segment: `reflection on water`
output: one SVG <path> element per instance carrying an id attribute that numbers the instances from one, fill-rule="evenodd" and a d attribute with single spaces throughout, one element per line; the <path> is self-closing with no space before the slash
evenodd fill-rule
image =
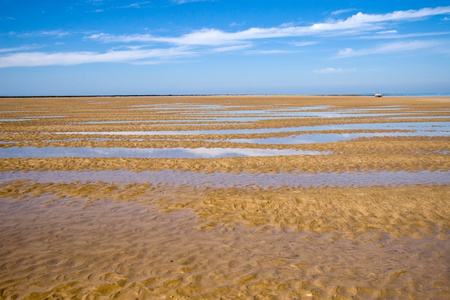
<path id="1" fill-rule="evenodd" d="M 449 136 L 449 133 L 437 131 L 417 131 L 413 132 L 387 132 L 365 133 L 343 133 L 339 134 L 335 133 L 321 133 L 311 134 L 293 135 L 286 137 L 252 138 L 210 139 L 185 139 L 157 138 L 150 138 L 146 139 L 140 138 L 124 139 L 118 138 L 88 138 L 84 139 L 80 138 L 53 140 L 43 140 L 43 142 L 50 143 L 73 142 L 81 141 L 100 142 L 104 142 L 108 141 L 115 142 L 146 142 L 165 141 L 180 142 L 184 141 L 199 142 L 211 142 L 216 143 L 220 142 L 250 144 L 271 145 L 295 145 L 319 143 L 328 143 L 353 140 L 360 138 L 385 137 L 418 137 L 423 136 L 430 137 Z M 9 144 L 32 143 L 32 141 L 0 141 L 0 144 Z M 446 154 L 447 152 L 445 151 L 439 153 Z"/>
<path id="2" fill-rule="evenodd" d="M 297 150 L 289 149 L 261 149 L 239 148 L 146 148 L 101 148 L 79 147 L 65 148 L 67 147 L 44 147 L 40 148 L 34 147 L 12 147 L 0 149 L 0 158 L 41 158 L 64 157 L 120 157 L 143 158 L 211 158 L 234 157 L 269 156 L 296 155 L 316 155 L 329 154 L 326 152 Z"/>
<path id="3" fill-rule="evenodd" d="M 26 121 L 30 121 L 38 119 L 42 119 L 57 118 L 64 118 L 67 116 L 26 116 L 28 117 L 20 118 L 2 119 L 0 119 L 0 122 L 11 122 Z"/>
<path id="4" fill-rule="evenodd" d="M 401 117 L 395 117 L 389 119 L 450 119 L 450 116 L 405 116 Z"/>
<path id="5" fill-rule="evenodd" d="M 297 135 L 286 137 L 257 138 L 249 139 L 227 139 L 222 141 L 237 143 L 249 143 L 270 145 L 283 144 L 290 144 L 292 145 L 318 143 L 327 143 L 352 140 L 357 138 L 386 137 L 411 136 L 417 137 L 418 136 L 425 136 L 429 137 L 436 136 L 449 136 L 450 132 L 430 131 L 417 131 L 413 132 L 390 132 L 368 133 L 348 133 L 334 134 L 330 133 L 322 134 L 309 134 Z M 213 140 L 217 142 L 222 140 Z"/>
<path id="6" fill-rule="evenodd" d="M 248 107 L 247 105 L 207 105 L 197 104 L 175 103 L 172 104 L 157 104 L 135 105 L 131 106 L 133 110 L 140 110 L 144 109 L 149 110 L 193 110 L 203 110 L 207 111 L 216 110 L 220 110 L 220 111 L 233 113 L 234 110 L 229 109 Z M 301 107 L 287 108 L 268 110 L 263 111 L 279 111 L 302 110 L 322 110 L 330 108 L 332 106 L 324 105 L 318 106 L 307 106 Z M 259 111 L 257 110 L 250 110 L 253 111 Z"/>
<path id="7" fill-rule="evenodd" d="M 117 124 L 140 123 L 151 123 L 156 125 L 160 125 L 162 124 L 167 125 L 171 125 L 194 126 L 205 126 L 212 125 L 216 126 L 221 125 L 230 125 L 230 123 L 222 123 L 229 120 L 213 119 L 206 119 L 202 120 L 194 120 L 196 121 L 191 120 L 155 120 L 141 121 L 143 120 L 135 121 L 131 120 L 123 121 L 97 121 L 79 122 L 74 124 Z M 246 123 L 239 123 L 240 126 Z M 196 122 L 198 123 L 192 123 Z"/>
<path id="8" fill-rule="evenodd" d="M 229 111 L 211 112 L 208 114 L 215 115 L 252 115 L 250 116 L 258 115 L 262 115 L 269 119 L 275 117 L 284 117 L 307 118 L 338 118 L 361 117 L 367 117 L 390 116 L 399 115 L 399 113 L 356 113 L 336 111 L 324 111 L 320 112 L 308 111 L 290 111 L 286 112 L 280 111 L 266 111 L 248 110 L 242 111 Z M 184 113 L 187 114 L 192 114 L 190 113 Z"/>
<path id="9" fill-rule="evenodd" d="M 239 106 L 233 106 L 211 105 L 190 104 L 180 103 L 174 103 L 172 104 L 156 104 L 136 105 L 132 105 L 132 110 L 214 110 L 224 108 L 241 107 Z"/>
<path id="10" fill-rule="evenodd" d="M 223 116 L 217 116 L 221 114 L 213 113 L 214 117 L 206 117 L 208 118 L 199 117 L 191 120 L 185 119 L 161 120 L 130 120 L 108 121 L 96 121 L 80 122 L 76 124 L 115 124 L 138 123 L 183 123 L 183 125 L 210 125 L 207 123 L 202 124 L 197 122 L 255 122 L 266 120 L 288 119 L 305 118 L 346 118 L 375 117 L 386 116 L 390 119 L 443 119 L 450 118 L 450 116 L 402 116 L 405 114 L 385 113 L 368 113 L 364 114 L 360 113 L 321 112 L 293 112 L 289 113 L 280 113 L 268 115 L 264 115 L 254 116 L 259 114 L 257 113 L 250 113 L 246 116 L 235 116 L 231 117 Z M 215 126 L 219 124 L 214 123 Z M 227 125 L 226 123 L 222 125 Z"/>
<path id="11" fill-rule="evenodd" d="M 334 107 L 326 105 L 300 107 L 280 108 L 252 109 L 241 109 L 236 110 L 233 108 L 242 108 L 247 106 L 206 105 L 197 105 L 178 103 L 174 104 L 165 104 L 137 105 L 133 106 L 132 110 L 154 110 L 158 113 L 178 113 L 182 115 L 198 116 L 198 120 L 191 120 L 194 122 L 203 120 L 204 116 L 214 117 L 213 121 L 226 121 L 249 122 L 255 122 L 263 120 L 287 118 L 353 118 L 366 117 L 395 116 L 404 114 L 406 113 L 385 113 L 385 111 L 393 111 L 405 108 L 398 106 L 377 106 L 369 108 L 359 109 L 348 109 L 340 110 L 336 109 L 329 111 Z M 89 122 L 88 124 L 102 124 L 100 123 L 93 123 Z M 116 121 L 119 123 L 123 121 Z"/>
<path id="12" fill-rule="evenodd" d="M 314 126 L 288 127 L 276 128 L 242 129 L 207 130 L 193 130 L 171 131 L 113 131 L 69 132 L 55 132 L 55 134 L 69 134 L 92 135 L 194 135 L 231 134 L 249 134 L 272 133 L 284 132 L 311 131 L 344 130 L 398 130 L 421 131 L 431 131 L 440 132 L 444 136 L 449 136 L 450 128 L 450 122 L 403 122 L 399 123 L 369 123 L 347 124 L 337 124 Z"/>
<path id="13" fill-rule="evenodd" d="M 330 186 L 345 187 L 374 186 L 378 185 L 385 186 L 424 184 L 450 184 L 450 172 L 438 172 L 422 171 L 413 173 L 404 171 L 396 172 L 385 171 L 366 173 L 332 173 L 298 174 L 283 173 L 279 174 L 265 173 L 259 173 L 255 174 L 243 173 L 238 174 L 217 172 L 209 174 L 205 173 L 173 171 L 169 170 L 136 172 L 119 170 L 117 171 L 53 171 L 37 172 L 33 171 L 27 172 L 2 172 L 0 182 L 28 179 L 43 183 L 47 182 L 62 183 L 79 181 L 84 182 L 90 181 L 94 182 L 99 181 L 103 182 L 128 184 L 133 183 L 150 183 L 156 185 L 161 184 L 217 187 L 233 187 L 258 186 L 263 188 L 288 186 L 293 187 L 315 187 Z"/>
<path id="14" fill-rule="evenodd" d="M 0 122 L 14 122 L 25 121 L 29 121 L 33 119 L 17 118 L 15 119 L 0 119 Z"/>

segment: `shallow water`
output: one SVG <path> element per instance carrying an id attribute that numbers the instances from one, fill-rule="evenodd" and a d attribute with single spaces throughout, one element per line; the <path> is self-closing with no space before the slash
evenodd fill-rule
<path id="1" fill-rule="evenodd" d="M 411 136 L 415 137 L 422 136 L 432 137 L 435 136 L 450 136 L 450 132 L 430 131 L 417 131 L 413 132 L 395 132 L 373 133 L 346 133 L 338 134 L 334 133 L 320 134 L 311 134 L 297 135 L 286 137 L 259 138 L 247 139 L 227 139 L 222 141 L 237 143 L 243 143 L 264 144 L 268 145 L 285 144 L 292 144 L 292 145 L 316 143 L 325 143 L 345 141 L 361 138 L 384 137 Z M 219 139 L 214 141 L 220 141 Z"/>
<path id="2" fill-rule="evenodd" d="M 29 121 L 33 119 L 17 118 L 15 119 L 0 119 L 0 122 L 14 122 Z"/>
<path id="3" fill-rule="evenodd" d="M 199 120 L 159 120 L 141 121 L 143 120 L 135 121 L 130 120 L 128 121 L 99 121 L 79 122 L 74 124 L 114 124 L 149 123 L 159 125 L 163 124 L 166 125 L 170 125 L 175 124 L 173 125 L 192 126 L 206 126 L 211 125 L 215 126 L 222 125 L 229 125 L 231 124 L 222 122 L 230 122 L 233 120 L 210 119 L 206 119 L 202 120 L 198 119 Z M 241 121 L 238 125 L 242 125 Z M 236 120 L 236 122 L 238 121 L 240 120 Z M 251 121 L 246 121 L 249 122 Z"/>
<path id="4" fill-rule="evenodd" d="M 172 120 L 143 120 L 135 121 L 137 120 L 121 121 L 98 121 L 80 122 L 75 124 L 116 124 L 139 123 L 153 123 L 159 125 L 159 123 L 166 125 L 172 123 L 185 126 L 185 125 L 190 126 L 197 125 L 195 126 L 208 125 L 231 125 L 223 122 L 239 122 L 239 126 L 244 122 L 253 122 L 270 119 L 285 119 L 285 117 L 234 117 L 214 118 L 207 118 L 188 119 Z"/>
<path id="5" fill-rule="evenodd" d="M 309 118 L 338 118 L 361 117 L 369 117 L 390 116 L 399 115 L 399 113 L 360 113 L 352 112 L 330 111 L 317 112 L 307 111 L 291 111 L 287 112 L 279 111 L 266 111 L 248 110 L 243 111 L 229 111 L 209 112 L 208 115 L 252 115 L 250 116 L 259 115 L 263 115 L 267 119 L 274 117 Z"/>
<path id="6" fill-rule="evenodd" d="M 249 107 L 246 105 L 209 105 L 195 104 L 177 103 L 172 104 L 159 104 L 137 105 L 133 105 L 131 110 L 141 109 L 154 110 L 191 110 L 198 111 L 196 110 L 215 111 L 220 111 L 229 112 L 233 113 L 234 110 L 230 110 L 228 109 L 239 108 Z M 324 105 L 318 106 L 309 106 L 289 108 L 279 108 L 273 110 L 278 111 L 303 110 L 322 110 L 327 109 L 332 106 Z M 250 110 L 253 111 L 259 111 L 257 110 Z M 270 110 L 263 110 L 266 111 L 272 111 Z"/>
<path id="7" fill-rule="evenodd" d="M 368 123 L 346 124 L 336 124 L 316 126 L 287 127 L 277 128 L 243 129 L 206 130 L 200 130 L 164 131 L 120 131 L 74 132 L 55 132 L 55 134 L 69 134 L 92 135 L 199 135 L 228 134 L 254 134 L 267 133 L 313 131 L 342 130 L 398 130 L 421 131 L 431 131 L 440 132 L 444 136 L 450 136 L 450 122 L 403 122 L 399 123 Z"/>
<path id="8" fill-rule="evenodd" d="M 397 117 L 393 117 L 390 119 L 450 119 L 450 116 L 399 116 Z"/>
<path id="9" fill-rule="evenodd" d="M 203 116 L 215 116 L 214 121 L 258 122 L 262 120 L 292 118 L 354 118 L 369 117 L 392 116 L 408 114 L 410 113 L 380 113 L 380 111 L 393 111 L 403 109 L 400 107 L 375 107 L 368 109 L 349 109 L 343 110 L 323 111 L 332 107 L 324 105 L 317 106 L 265 109 L 230 110 L 230 108 L 246 107 L 244 106 L 199 105 L 175 104 L 173 105 L 138 105 L 136 109 L 142 109 L 161 110 L 165 113 L 169 111 L 178 112 L 182 115 L 199 116 L 194 122 L 202 120 Z"/>
<path id="10" fill-rule="evenodd" d="M 241 106 L 234 106 L 212 105 L 191 104 L 179 103 L 175 103 L 173 104 L 153 104 L 139 105 L 135 105 L 131 106 L 133 111 L 134 110 L 143 110 L 141 109 L 148 110 L 214 110 L 224 108 L 228 108 L 239 107 Z"/>
<path id="11" fill-rule="evenodd" d="M 305 118 L 350 118 L 373 117 L 389 117 L 389 119 L 443 119 L 450 118 L 450 116 L 404 116 L 406 113 L 365 113 L 367 114 L 359 113 L 325 112 L 297 112 L 279 113 L 255 116 L 259 114 L 258 112 L 254 113 L 250 112 L 244 116 L 235 116 L 231 117 L 223 116 L 217 117 L 222 113 L 211 113 L 211 117 L 199 117 L 195 119 L 187 120 L 189 119 L 159 120 L 129 120 L 107 121 L 96 121 L 80 122 L 75 124 L 116 124 L 139 123 L 183 123 L 183 125 L 208 125 L 208 123 L 202 123 L 200 122 L 256 122 L 266 120 L 288 119 Z M 215 125 L 220 125 L 222 124 L 212 123 Z M 193 114 L 185 113 L 191 116 Z M 222 125 L 227 125 L 226 123 Z"/>
<path id="12" fill-rule="evenodd" d="M 291 118 L 354 118 L 369 117 L 392 116 L 408 114 L 410 113 L 387 113 L 383 112 L 381 113 L 378 111 L 397 110 L 401 108 L 385 108 L 387 107 L 368 109 L 352 109 L 325 111 L 323 110 L 331 108 L 328 106 L 316 106 L 314 107 L 299 107 L 279 109 L 264 109 L 258 110 L 254 109 L 250 110 L 212 110 L 204 112 L 183 112 L 182 115 L 208 115 L 217 117 L 218 115 L 223 120 L 246 121 L 256 121 L 272 119 Z"/>
<path id="13" fill-rule="evenodd" d="M 305 174 L 291 174 L 287 173 L 275 174 L 268 173 L 264 174 L 238 173 L 240 174 L 216 172 L 210 174 L 206 173 L 174 171 L 169 170 L 137 172 L 118 170 L 116 171 L 50 171 L 38 172 L 34 171 L 26 172 L 1 172 L 0 182 L 27 179 L 43 183 L 48 182 L 57 183 L 99 181 L 103 182 L 127 184 L 134 183 L 150 183 L 154 185 L 162 184 L 217 187 L 239 187 L 256 186 L 264 188 L 270 187 L 275 188 L 286 186 L 293 187 L 320 187 L 327 186 L 348 187 L 371 186 L 390 186 L 424 184 L 450 184 L 450 172 L 432 172 L 428 171 L 414 172 L 392 172 L 386 171 L 363 173 L 327 173 Z"/>
<path id="14" fill-rule="evenodd" d="M 385 107 L 369 109 L 353 109 L 329 111 L 322 111 L 329 108 L 329 106 L 297 107 L 293 108 L 272 109 L 262 110 L 222 110 L 232 108 L 230 107 L 211 105 L 199 105 L 163 106 L 151 105 L 148 107 L 144 105 L 139 109 L 143 109 L 162 110 L 165 114 L 169 109 L 182 115 L 197 116 L 197 118 L 190 120 L 179 119 L 169 120 L 142 120 L 138 121 L 132 120 L 128 121 L 124 120 L 112 121 L 96 121 L 82 122 L 77 124 L 110 124 L 133 123 L 149 123 L 186 122 L 187 125 L 198 125 L 197 122 L 203 122 L 207 121 L 218 122 L 254 122 L 273 119 L 306 118 L 360 118 L 362 117 L 399 116 L 411 113 L 381 113 L 376 111 L 397 110 L 402 108 L 395 107 L 389 108 Z M 196 110 L 206 110 L 201 113 Z"/>
<path id="15" fill-rule="evenodd" d="M 224 160 L 149 160 L 147 166 L 131 159 L 53 159 L 23 160 L 8 159 L 5 168 L 17 171 L 0 173 L 0 298 L 11 299 L 259 299 L 447 299 L 449 295 L 448 191 L 450 184 L 450 173 L 443 155 L 426 155 L 430 152 L 448 155 L 443 138 L 395 141 L 360 141 L 363 148 L 336 156 Z M 215 105 L 215 101 L 187 104 L 132 105 L 179 100 L 129 99 L 116 98 L 109 105 L 89 112 L 84 100 L 75 98 L 76 108 L 66 107 L 65 100 L 57 100 L 51 111 L 25 112 L 19 116 L 69 113 L 71 121 L 94 124 L 135 123 L 127 120 L 151 120 L 155 113 L 164 119 L 158 127 L 173 123 L 163 131 L 124 131 L 128 129 L 153 129 L 152 125 L 87 126 L 40 121 L 41 125 L 33 127 L 36 122 L 2 124 L 20 132 L 24 125 L 31 125 L 15 139 L 6 132 L 4 142 L 25 138 L 37 146 L 47 142 L 112 141 L 212 141 L 269 144 L 294 144 L 337 141 L 374 136 L 450 136 L 450 122 L 423 122 L 364 124 L 378 119 L 361 119 L 359 124 L 274 128 L 264 129 L 252 124 L 255 129 L 195 131 L 184 125 L 205 125 L 209 122 L 254 122 L 270 119 L 288 118 L 345 117 L 411 117 L 417 113 L 428 117 L 433 110 L 441 117 L 448 102 L 430 105 L 426 112 L 426 101 L 403 106 L 382 106 L 378 103 L 398 103 L 390 99 L 375 103 L 373 98 L 360 101 L 341 99 L 324 102 L 316 100 L 306 103 L 333 103 L 337 106 L 286 107 L 277 100 L 274 105 L 248 106 Z M 59 157 L 63 156 L 112 157 L 213 157 L 260 155 L 299 155 L 277 149 L 214 149 L 52 148 L 0 148 L 0 153 L 22 157 Z M 199 136 L 206 134 L 276 133 L 285 131 L 290 137 L 262 139 L 237 139 L 233 136 Z M 121 166 L 130 170 L 168 168 L 179 170 L 204 170 L 205 173 L 163 170 L 155 172 L 102 171 Z M 441 172 L 370 172 L 371 168 L 399 170 L 445 170 Z M 100 171 L 19 171 L 28 169 L 43 170 L 83 169 L 100 169 Z M 269 173 L 278 171 L 299 169 L 317 173 Z M 320 173 L 343 168 L 362 172 L 337 173 Z M 11 101 L 11 111 L 28 108 Z M 344 133 L 359 129 L 382 132 L 372 133 Z M 61 136 L 38 134 L 47 131 L 61 131 Z M 246 173 L 206 172 L 239 169 Z M 89 127 L 103 131 L 73 133 Z M 46 103 L 38 106 L 40 99 L 32 100 L 34 108 L 46 107 Z M 340 134 L 320 132 L 324 130 L 345 130 Z M 368 103 L 380 105 L 360 109 Z M 134 109 L 155 109 L 137 113 Z M 120 109 L 120 113 L 112 117 L 114 109 Z M 119 132 L 106 132 L 111 126 Z M 403 157 L 401 153 L 420 154 Z M 240 100 L 223 103 L 247 103 Z M 263 169 L 268 173 L 251 173 Z M 243 165 L 230 165 L 241 160 Z M 303 103 L 294 99 L 288 103 Z M 181 131 L 166 130 L 179 127 Z"/>
<path id="16" fill-rule="evenodd" d="M 262 149 L 240 148 L 147 148 L 104 148 L 74 147 L 70 148 L 66 147 L 12 147 L 8 148 L 0 148 L 0 158 L 41 158 L 64 157 L 119 157 L 142 158 L 211 158 L 234 157 L 271 156 L 294 155 L 320 155 L 329 154 L 326 152 L 286 149 Z"/>
<path id="17" fill-rule="evenodd" d="M 185 141 L 221 142 L 258 144 L 265 145 L 296 145 L 318 143 L 328 143 L 353 140 L 360 138 L 385 137 L 419 137 L 423 136 L 428 137 L 436 137 L 449 136 L 450 133 L 438 131 L 415 131 L 413 132 L 387 132 L 365 133 L 317 133 L 297 135 L 293 135 L 286 137 L 253 138 L 210 139 L 181 139 L 159 138 L 136 138 L 132 139 L 110 138 L 79 138 L 55 140 L 43 140 L 43 142 L 64 142 L 87 141 L 99 142 L 104 141 L 113 141 L 117 142 L 124 141 L 135 141 L 139 142 L 146 141 L 174 141 L 178 142 Z M 0 144 L 8 144 L 29 143 L 32 141 L 18 141 L 6 142 L 0 141 Z"/>

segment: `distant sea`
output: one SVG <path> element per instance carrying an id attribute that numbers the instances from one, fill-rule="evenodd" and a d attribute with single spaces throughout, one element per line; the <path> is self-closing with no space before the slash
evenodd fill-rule
<path id="1" fill-rule="evenodd" d="M 380 93 L 384 96 L 399 97 L 450 97 L 450 93 Z M 376 93 L 373 93 L 369 94 L 360 94 L 358 95 L 365 96 L 372 96 Z"/>
<path id="2" fill-rule="evenodd" d="M 10 95 L 0 95 L 0 98 L 17 98 L 15 97 L 24 98 L 58 97 L 149 97 L 164 96 L 168 97 L 173 96 L 233 96 L 258 95 L 300 95 L 331 96 L 374 96 L 375 92 L 373 93 L 307 93 L 301 93 L 295 94 L 291 93 L 281 94 L 217 94 L 134 94 L 95 94 L 91 95 L 87 94 L 73 95 Z M 376 92 L 382 94 L 382 96 L 395 97 L 450 97 L 450 92 L 446 93 L 402 93 Z"/>

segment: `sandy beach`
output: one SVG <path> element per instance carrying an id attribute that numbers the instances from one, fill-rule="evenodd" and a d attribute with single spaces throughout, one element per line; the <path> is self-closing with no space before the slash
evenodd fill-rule
<path id="1" fill-rule="evenodd" d="M 450 295 L 450 222 L 450 151 L 450 99 L 445 97 L 278 96 L 174 96 L 168 97 L 0 98 L 0 299 L 448 299 Z"/>

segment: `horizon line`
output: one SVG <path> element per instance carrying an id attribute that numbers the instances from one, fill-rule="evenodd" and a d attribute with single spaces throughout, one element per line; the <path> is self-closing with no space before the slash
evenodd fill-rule
<path id="1" fill-rule="evenodd" d="M 223 93 L 213 94 L 203 93 L 195 94 L 197 93 L 187 94 L 172 94 L 171 93 L 167 94 L 99 94 L 73 95 L 4 95 L 0 95 L 0 98 L 72 98 L 95 97 L 165 97 L 187 97 L 194 96 L 198 97 L 211 96 L 373 96 L 380 93 L 349 93 L 309 94 L 279 94 L 263 93 L 265 94 L 250 93 L 246 94 L 242 93 Z M 450 93 L 441 93 L 438 92 L 434 93 L 386 93 L 381 95 L 386 96 L 423 97 L 429 96 L 440 97 L 450 97 Z"/>

